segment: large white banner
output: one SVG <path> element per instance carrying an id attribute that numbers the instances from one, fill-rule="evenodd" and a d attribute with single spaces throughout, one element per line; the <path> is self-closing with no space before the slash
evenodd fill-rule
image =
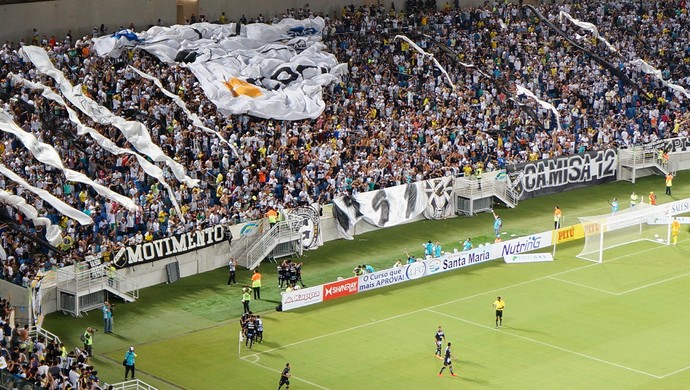
<path id="1" fill-rule="evenodd" d="M 166 27 L 157 26 L 138 34 L 127 30 L 105 37 L 94 39 L 94 48 L 99 55 L 119 56 L 123 48 L 140 48 L 154 55 L 169 65 L 176 62 L 188 67 L 193 72 L 205 94 L 217 107 L 219 111 L 227 115 L 249 114 L 258 117 L 291 120 L 319 117 L 326 106 L 322 98 L 322 87 L 336 81 L 347 72 L 347 64 L 339 64 L 333 54 L 326 52 L 320 36 L 326 22 L 320 17 L 303 20 L 285 19 L 273 25 L 254 23 L 247 26 L 240 36 L 235 36 L 235 26 L 204 23 Z"/>
<path id="2" fill-rule="evenodd" d="M 452 216 L 454 212 L 453 195 L 453 177 L 448 177 L 396 186 L 357 194 L 353 196 L 347 195 L 334 199 L 333 206 L 333 211 L 339 233 L 344 239 L 353 239 L 354 229 L 355 224 L 362 219 L 377 227 L 388 227 L 398 225 L 410 221 L 423 212 L 428 219 L 439 219 Z"/>

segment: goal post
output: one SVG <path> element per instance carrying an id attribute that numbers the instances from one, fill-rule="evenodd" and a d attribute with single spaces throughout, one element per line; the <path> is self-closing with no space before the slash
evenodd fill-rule
<path id="1" fill-rule="evenodd" d="M 585 234 L 585 241 L 582 251 L 576 256 L 582 259 L 599 263 L 603 263 L 605 251 L 617 247 L 635 242 L 644 241 L 667 245 L 670 241 L 670 223 L 672 219 L 665 216 L 662 208 L 642 203 L 628 209 L 612 214 L 584 217 L 579 218 Z"/>

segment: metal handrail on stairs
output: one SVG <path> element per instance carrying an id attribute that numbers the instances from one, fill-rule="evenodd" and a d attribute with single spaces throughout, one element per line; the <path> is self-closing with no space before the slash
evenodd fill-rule
<path id="1" fill-rule="evenodd" d="M 260 263 L 278 244 L 291 241 L 297 241 L 301 240 L 301 232 L 300 230 L 304 223 L 304 218 L 294 215 L 288 214 L 287 220 L 283 221 L 277 223 L 256 242 L 237 263 L 249 269 L 255 269 Z M 298 250 L 300 256 L 302 248 L 300 244 Z"/>
<path id="2" fill-rule="evenodd" d="M 244 256 L 262 237 L 262 232 L 266 229 L 267 219 L 265 218 L 260 220 L 256 221 L 257 225 L 252 234 L 248 234 L 242 235 L 238 238 L 232 241 L 228 258 L 234 258 L 238 260 L 238 264 L 245 267 L 248 265 L 241 263 L 241 260 Z"/>
<path id="3" fill-rule="evenodd" d="M 670 173 L 675 174 L 677 170 L 677 162 L 670 159 L 659 159 L 659 155 L 657 151 L 647 149 L 640 147 L 634 147 L 632 148 L 619 150 L 619 161 L 621 165 L 628 166 L 634 169 L 639 168 L 643 168 L 653 166 L 660 170 L 662 173 L 666 174 Z"/>
<path id="4" fill-rule="evenodd" d="M 503 179 L 498 178 L 502 171 L 493 171 L 485 173 L 479 180 L 473 177 L 469 178 L 463 177 L 456 179 L 455 189 L 456 195 L 472 199 L 484 198 L 496 196 L 504 202 L 509 207 L 514 207 L 518 204 L 519 198 L 518 194 L 512 190 L 509 180 L 507 176 Z"/>

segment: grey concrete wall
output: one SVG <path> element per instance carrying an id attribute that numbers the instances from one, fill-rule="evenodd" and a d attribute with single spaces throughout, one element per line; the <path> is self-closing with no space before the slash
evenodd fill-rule
<path id="1" fill-rule="evenodd" d="M 49 39 L 52 34 L 62 40 L 71 28 L 75 38 L 90 33 L 93 27 L 104 24 L 112 30 L 122 25 L 126 27 L 133 21 L 137 30 L 147 29 L 149 24 L 154 24 L 159 18 L 168 23 L 174 23 L 176 18 L 176 7 L 175 0 L 120 0 L 116 1 L 100 0 L 54 0 L 56 1 L 36 2 L 0 6 L 0 42 L 8 40 L 15 42 L 24 37 L 29 42 L 32 35 L 32 29 L 36 28 L 41 36 L 45 34 Z"/>
<path id="2" fill-rule="evenodd" d="M 126 27 L 132 22 L 140 32 L 156 22 L 160 18 L 165 25 L 180 23 L 193 14 L 206 16 L 207 20 L 214 21 L 224 12 L 229 20 L 238 20 L 244 14 L 249 19 L 262 13 L 267 18 L 284 13 L 286 9 L 304 7 L 307 3 L 313 12 L 323 12 L 329 16 L 339 15 L 343 6 L 351 3 L 356 5 L 374 3 L 375 0 L 351 1 L 347 0 L 268 0 L 251 2 L 232 0 L 121 0 L 114 1 L 102 0 L 55 0 L 50 1 L 0 6 L 0 42 L 11 41 L 17 42 L 20 38 L 24 38 L 29 42 L 32 35 L 32 29 L 36 27 L 40 35 L 55 36 L 62 40 L 70 29 L 75 36 L 83 36 L 90 33 L 93 27 L 105 24 L 111 33 L 120 26 Z M 483 4 L 484 0 L 461 0 L 462 6 L 474 6 Z M 394 1 L 397 10 L 404 6 L 404 0 Z M 391 4 L 391 0 L 383 0 L 384 4 L 388 10 Z M 445 0 L 437 0 L 439 8 L 445 4 Z M 180 14 L 178 18 L 178 7 Z"/>

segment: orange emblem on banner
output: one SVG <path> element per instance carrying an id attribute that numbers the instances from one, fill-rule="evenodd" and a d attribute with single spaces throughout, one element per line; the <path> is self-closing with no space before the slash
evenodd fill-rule
<path id="1" fill-rule="evenodd" d="M 233 97 L 246 96 L 254 98 L 261 96 L 263 94 L 259 88 L 243 80 L 234 77 L 222 83 L 226 86 L 226 88 L 232 93 Z"/>

